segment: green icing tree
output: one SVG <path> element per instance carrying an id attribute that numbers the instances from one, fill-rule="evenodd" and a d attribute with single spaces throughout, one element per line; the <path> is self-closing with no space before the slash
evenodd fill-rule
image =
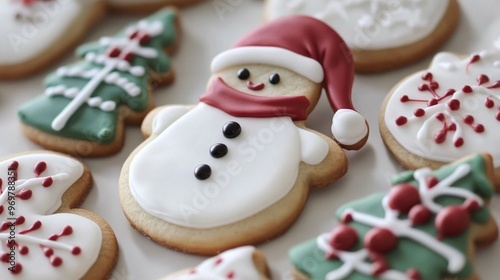
<path id="1" fill-rule="evenodd" d="M 18 113 L 21 120 L 25 125 L 47 133 L 78 140 L 85 140 L 102 144 L 113 142 L 118 137 L 122 137 L 116 135 L 119 118 L 119 108 L 122 104 L 129 108 L 132 112 L 145 113 L 151 103 L 149 93 L 150 82 L 154 77 L 167 78 L 170 70 L 170 61 L 164 51 L 174 46 L 177 39 L 176 28 L 176 14 L 173 10 L 165 9 L 129 27 L 114 37 L 105 37 L 96 42 L 84 45 L 77 49 L 76 54 L 84 60 L 69 66 L 62 67 L 47 77 L 45 83 L 46 87 L 45 94 L 20 108 Z"/>
<path id="2" fill-rule="evenodd" d="M 485 203 L 493 194 L 493 186 L 488 176 L 492 171 L 491 160 L 480 155 L 476 155 L 438 170 L 422 169 L 404 173 L 394 178 L 391 190 L 386 194 L 376 194 L 364 199 L 345 205 L 338 210 L 337 218 L 343 223 L 330 232 L 320 235 L 317 239 L 309 241 L 292 248 L 289 255 L 296 270 L 313 280 L 326 279 L 348 279 L 352 280 L 385 279 L 389 280 L 406 279 L 415 279 L 437 280 L 449 276 L 461 279 L 468 279 L 473 276 L 474 271 L 469 257 L 473 244 L 469 242 L 470 238 L 477 242 L 484 242 L 494 240 L 496 232 L 492 230 L 490 236 L 471 236 L 473 226 L 486 227 L 495 224 Z"/>

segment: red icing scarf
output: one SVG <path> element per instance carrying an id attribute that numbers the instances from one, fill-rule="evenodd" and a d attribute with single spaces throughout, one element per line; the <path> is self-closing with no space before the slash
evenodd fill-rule
<path id="1" fill-rule="evenodd" d="M 304 96 L 278 97 L 266 97 L 253 95 L 238 91 L 228 85 L 219 77 L 213 81 L 205 94 L 200 97 L 200 101 L 217 108 L 235 117 L 243 117 L 266 118 L 288 116 L 294 121 L 300 121 L 308 119 L 306 111 L 310 104 L 308 99 Z"/>

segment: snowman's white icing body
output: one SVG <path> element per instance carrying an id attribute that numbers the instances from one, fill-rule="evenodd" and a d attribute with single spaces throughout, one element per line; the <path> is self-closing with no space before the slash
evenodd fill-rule
<path id="1" fill-rule="evenodd" d="M 145 211 L 170 223 L 193 228 L 208 228 L 226 225 L 245 219 L 267 208 L 286 196 L 295 185 L 301 161 L 312 165 L 319 164 L 326 156 L 329 149 L 327 143 L 316 134 L 296 126 L 290 117 L 260 118 L 235 117 L 204 103 L 200 103 L 195 108 L 188 112 L 180 106 L 167 107 L 156 116 L 153 125 L 153 134 L 157 136 L 140 150 L 131 162 L 130 169 L 130 186 L 132 195 Z M 230 122 L 237 122 L 241 127 L 240 135 L 231 139 L 223 136 L 223 126 Z M 194 175 L 195 168 L 202 164 L 210 166 L 212 173 L 208 179 L 203 180 L 197 179 Z M 214 158 L 209 152 L 211 147 L 219 143 L 226 145 L 229 150 L 223 158 Z"/>

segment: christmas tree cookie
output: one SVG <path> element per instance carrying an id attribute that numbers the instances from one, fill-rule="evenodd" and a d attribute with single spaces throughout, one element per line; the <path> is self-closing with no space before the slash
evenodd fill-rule
<path id="1" fill-rule="evenodd" d="M 238 279 L 267 280 L 271 279 L 269 269 L 267 265 L 266 259 L 262 252 L 250 246 L 245 246 L 226 251 L 219 255 L 209 259 L 203 262 L 195 268 L 189 269 L 169 275 L 159 280 L 201 280 Z"/>
<path id="2" fill-rule="evenodd" d="M 72 65 L 61 67 L 47 78 L 45 82 L 46 89 L 43 95 L 21 107 L 18 113 L 25 134 L 34 142 L 49 149 L 82 156 L 101 156 L 113 154 L 121 149 L 124 139 L 124 125 L 140 123 L 144 116 L 154 107 L 152 88 L 171 82 L 173 78 L 170 60 L 165 53 L 175 49 L 178 36 L 178 23 L 176 11 L 171 9 L 165 9 L 126 28 L 119 34 L 113 37 L 105 37 L 94 43 L 90 43 L 80 47 L 75 53 L 84 59 Z"/>
<path id="3" fill-rule="evenodd" d="M 294 16 L 272 22 L 251 32 L 238 41 L 233 48 L 219 54 L 212 61 L 212 75 L 206 93 L 202 95 L 197 106 L 169 106 L 156 109 L 148 115 L 142 126 L 143 131 L 149 138 L 130 155 L 123 167 L 120 180 L 120 199 L 125 214 L 134 227 L 158 243 L 187 252 L 212 255 L 231 248 L 263 242 L 280 235 L 292 225 L 304 206 L 310 188 L 325 186 L 343 176 L 347 170 L 347 162 L 343 149 L 360 149 L 367 140 L 368 130 L 365 118 L 354 110 L 351 100 L 351 90 L 354 73 L 350 53 L 338 34 L 322 22 L 307 16 Z M 323 87 L 333 108 L 332 132 L 334 139 L 306 127 L 305 122 L 320 98 Z M 291 29 L 296 32 L 284 32 Z"/>
<path id="4" fill-rule="evenodd" d="M 486 245 L 496 240 L 498 232 L 497 226 L 486 206 L 493 195 L 493 168 L 490 156 L 476 154 L 435 171 L 425 168 L 400 174 L 393 179 L 391 190 L 386 193 L 376 194 L 348 204 L 338 209 L 337 218 L 342 222 L 329 233 L 321 234 L 317 238 L 299 245 L 291 249 L 290 257 L 294 267 L 295 279 L 329 280 L 340 279 L 403 279 L 478 279 L 472 263 L 476 245 Z"/>
<path id="5" fill-rule="evenodd" d="M 105 13 L 105 0 L 0 0 L 0 48 L 0 80 L 19 78 L 33 74 L 46 67 L 73 48 L 85 34 Z"/>
<path id="6" fill-rule="evenodd" d="M 314 16 L 337 30 L 344 39 L 353 53 L 356 72 L 378 72 L 390 70 L 417 61 L 434 52 L 450 37 L 458 24 L 460 15 L 460 8 L 457 0 L 397 0 L 393 1 L 388 0 L 273 0 L 265 0 L 265 17 L 270 20 L 293 14 L 300 14 Z"/>
<path id="7" fill-rule="evenodd" d="M 83 209 L 76 209 L 84 199 L 92 184 L 91 174 L 83 164 L 73 158 L 50 152 L 31 152 L 0 159 L 0 240 L 3 245 L 0 249 L 0 280 L 32 280 L 105 279 L 111 272 L 117 260 L 118 249 L 116 239 L 110 226 L 96 214 Z"/>
<path id="8" fill-rule="evenodd" d="M 459 56 L 449 53 L 440 53 L 436 55 L 429 69 L 415 73 L 405 79 L 393 88 L 384 101 L 380 115 L 380 133 L 388 149 L 401 164 L 410 169 L 414 169 L 427 166 L 435 168 L 473 153 L 484 152 L 492 155 L 495 168 L 496 182 L 500 182 L 500 147 L 498 143 L 498 132 L 500 128 L 500 42 L 494 49 L 473 53 L 468 56 Z M 496 188 L 500 190 L 500 184 Z"/>

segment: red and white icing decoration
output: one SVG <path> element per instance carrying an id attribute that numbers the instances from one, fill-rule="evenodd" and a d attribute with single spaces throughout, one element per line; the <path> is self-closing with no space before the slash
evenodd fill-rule
<path id="1" fill-rule="evenodd" d="M 401 83 L 395 90 L 387 104 L 385 115 L 385 123 L 389 131 L 402 146 L 410 152 L 423 158 L 445 162 L 450 162 L 475 152 L 487 152 L 493 155 L 495 166 L 500 166 L 500 148 L 497 144 L 497 132 L 500 127 L 500 50 L 478 52 L 464 59 L 449 53 L 440 53 L 435 57 L 430 69 L 417 73 Z M 480 148 L 487 147 L 487 151 Z"/>
<path id="2" fill-rule="evenodd" d="M 91 78 L 82 89 L 75 88 L 67 88 L 61 85 L 52 86 L 46 89 L 45 93 L 49 95 L 61 95 L 72 100 L 56 118 L 52 121 L 52 129 L 59 131 L 64 128 L 67 122 L 80 107 L 85 103 L 92 107 L 97 107 L 104 111 L 112 111 L 116 109 L 117 105 L 114 101 L 104 101 L 99 97 L 92 97 L 95 90 L 103 83 L 115 85 L 123 89 L 132 97 L 139 95 L 142 91 L 135 82 L 121 76 L 116 70 L 123 72 L 127 72 L 136 77 L 142 77 L 147 73 L 143 66 L 132 66 L 131 62 L 137 56 L 151 59 L 155 58 L 159 55 L 157 50 L 153 48 L 142 46 L 149 42 L 152 37 L 160 34 L 163 30 L 163 25 L 160 21 L 148 22 L 143 20 L 138 22 L 136 26 L 131 28 L 127 32 L 127 37 L 121 38 L 111 38 L 105 37 L 100 40 L 100 44 L 104 46 L 108 46 L 107 55 L 101 55 L 91 52 L 85 54 L 85 60 L 104 67 L 100 69 L 82 69 L 78 65 L 70 67 L 63 67 L 58 69 L 57 74 L 62 77 L 70 77 Z"/>
<path id="3" fill-rule="evenodd" d="M 171 280 L 218 280 L 241 279 L 260 279 L 262 278 L 253 261 L 253 255 L 255 248 L 251 246 L 246 246 L 230 250 L 227 251 L 215 257 L 208 259 L 192 270 L 187 275 L 183 275 Z"/>
<path id="4" fill-rule="evenodd" d="M 46 153 L 40 153 L 15 157 L 0 163 L 0 228 L 0 240 L 3 245 L 0 248 L 0 279 L 74 279 L 81 278 L 94 263 L 99 254 L 102 240 L 102 236 L 99 226 L 92 221 L 78 215 L 62 213 L 52 214 L 61 206 L 61 197 L 66 191 L 83 173 L 83 166 L 77 161 L 67 157 Z M 11 247 L 15 248 L 15 264 L 10 262 Z M 9 182 L 15 181 L 15 191 L 9 190 L 9 184 Z M 15 206 L 11 205 L 10 201 L 15 201 Z M 13 267 L 12 271 L 8 271 L 8 267 Z"/>
<path id="5" fill-rule="evenodd" d="M 343 225 L 329 233 L 322 234 L 317 239 L 317 245 L 325 253 L 327 258 L 339 258 L 344 264 L 338 269 L 327 274 L 326 280 L 343 279 L 355 271 L 368 275 L 376 276 L 380 279 L 387 280 L 421 279 L 416 269 L 410 269 L 405 272 L 393 270 L 382 255 L 395 250 L 399 238 L 409 238 L 440 255 L 448 261 L 447 272 L 456 273 L 463 269 L 466 262 L 466 256 L 456 249 L 447 244 L 440 241 L 442 238 L 455 236 L 464 233 L 470 225 L 470 212 L 477 210 L 484 204 L 483 200 L 475 194 L 465 189 L 454 187 L 454 183 L 468 175 L 471 171 L 470 165 L 463 163 L 451 175 L 441 181 L 432 175 L 432 171 L 426 168 L 415 171 L 414 176 L 420 187 L 418 189 L 414 186 L 404 183 L 393 187 L 383 199 L 382 205 L 386 214 L 382 218 L 347 208 L 343 213 Z M 364 248 L 357 251 L 349 251 L 356 244 L 358 236 L 356 231 L 346 224 L 352 221 L 373 227 L 364 237 Z M 423 231 L 413 228 L 414 225 L 424 224 L 430 220 L 431 213 L 436 214 L 435 225 L 439 236 L 432 236 Z M 441 196 L 451 196 L 464 199 L 463 205 L 444 206 L 437 204 L 434 200 Z M 407 214 L 408 218 L 401 219 L 400 214 Z M 371 262 L 366 261 L 371 258 Z"/>

